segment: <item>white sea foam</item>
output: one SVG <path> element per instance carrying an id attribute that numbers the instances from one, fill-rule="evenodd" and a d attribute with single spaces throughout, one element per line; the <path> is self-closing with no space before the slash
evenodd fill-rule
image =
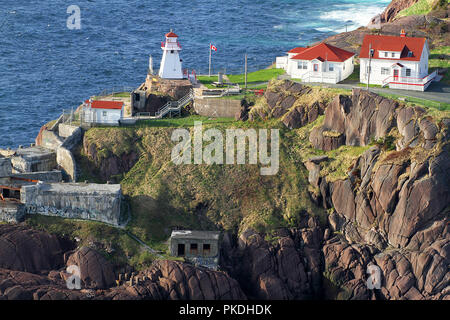
<path id="1" fill-rule="evenodd" d="M 323 32 L 329 32 L 334 31 L 334 30 L 328 27 L 318 27 L 320 28 L 315 28 L 316 31 Z"/>
<path id="2" fill-rule="evenodd" d="M 372 18 L 383 11 L 386 6 L 384 3 L 367 5 L 355 4 L 347 4 L 331 6 L 333 7 L 330 11 L 321 13 L 319 17 L 322 21 L 339 22 L 341 23 L 334 28 L 330 27 L 333 31 L 338 32 L 342 32 L 346 30 L 345 25 L 343 28 L 341 24 L 347 24 L 347 31 L 353 30 L 361 26 L 365 26 L 369 23 Z"/>

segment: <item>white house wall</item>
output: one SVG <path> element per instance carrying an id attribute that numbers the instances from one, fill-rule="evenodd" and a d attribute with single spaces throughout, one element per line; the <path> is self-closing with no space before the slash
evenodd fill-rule
<path id="1" fill-rule="evenodd" d="M 428 74 L 428 69 L 429 65 L 428 64 L 429 58 L 429 54 L 428 41 L 426 41 L 423 49 L 419 66 L 419 70 L 420 78 L 423 78 L 427 76 Z"/>
<path id="2" fill-rule="evenodd" d="M 349 59 L 348 59 L 344 62 L 345 66 L 345 70 L 343 70 L 340 81 L 344 80 L 350 76 L 354 71 L 354 59 L 353 57 Z"/>
<path id="3" fill-rule="evenodd" d="M 397 63 L 403 64 L 404 68 L 397 67 L 399 70 L 399 77 L 406 77 L 406 69 L 411 69 L 411 73 L 410 78 L 425 78 L 428 74 L 428 65 L 429 53 L 428 44 L 426 41 L 419 61 L 392 60 L 384 59 L 379 59 L 373 58 L 371 62 L 371 66 L 370 83 L 373 84 L 384 85 L 383 80 L 386 80 L 389 76 L 391 81 L 393 76 L 393 70 L 392 66 Z M 367 78 L 366 69 L 369 62 L 369 58 L 360 58 L 360 82 L 367 83 Z M 381 74 L 381 68 L 389 68 L 390 71 L 389 74 Z M 402 85 L 400 89 L 411 88 L 412 86 L 404 87 Z M 408 90 L 414 90 L 413 88 Z"/>
<path id="4" fill-rule="evenodd" d="M 344 62 L 334 62 L 326 61 L 322 62 L 318 60 L 314 60 L 310 61 L 306 60 L 294 60 L 290 59 L 288 63 L 287 73 L 294 79 L 300 79 L 304 82 L 312 82 L 335 83 L 339 82 L 347 78 L 353 73 L 354 69 L 353 58 L 349 58 Z M 298 62 L 307 62 L 307 69 L 298 69 Z M 318 72 L 314 72 L 313 65 L 318 63 Z M 329 69 L 331 63 L 334 67 L 334 71 L 330 72 Z"/>
<path id="5" fill-rule="evenodd" d="M 122 110 L 114 109 L 96 109 L 86 108 L 84 111 L 84 118 L 83 120 L 88 123 L 109 124 L 119 124 L 119 120 L 123 119 L 123 114 Z M 105 111 L 106 115 L 104 113 Z"/>
<path id="6" fill-rule="evenodd" d="M 283 56 L 285 57 L 277 57 L 276 60 L 276 68 L 279 69 L 283 69 L 287 71 L 288 61 L 288 56 Z"/>
<path id="7" fill-rule="evenodd" d="M 419 74 L 419 62 L 410 61 L 388 60 L 384 60 L 372 59 L 371 63 L 370 84 L 382 85 L 384 80 L 388 78 L 393 76 L 393 70 L 392 66 L 397 63 L 401 63 L 404 67 L 398 67 L 399 71 L 399 77 L 406 77 L 406 69 L 411 69 L 411 78 L 420 78 L 424 77 Z M 369 59 L 365 58 L 360 58 L 360 83 L 367 83 L 368 78 L 366 73 L 366 69 L 369 64 Z M 389 74 L 381 74 L 382 68 L 389 68 Z"/>

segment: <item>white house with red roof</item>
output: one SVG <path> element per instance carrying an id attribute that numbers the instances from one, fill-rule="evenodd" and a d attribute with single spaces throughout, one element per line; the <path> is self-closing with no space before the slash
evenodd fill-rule
<path id="1" fill-rule="evenodd" d="M 389 86 L 390 88 L 422 91 L 426 90 L 435 77 L 437 73 L 428 74 L 428 66 L 429 50 L 428 43 L 426 38 L 407 37 L 403 29 L 400 36 L 372 35 L 366 35 L 363 41 L 360 53 L 360 82 L 385 86 Z"/>
<path id="2" fill-rule="evenodd" d="M 166 41 L 161 43 L 161 48 L 163 51 L 163 56 L 161 62 L 159 73 L 159 77 L 166 79 L 183 79 L 184 77 L 182 69 L 182 61 L 180 58 L 179 53 L 181 50 L 181 46 L 178 41 L 178 36 L 172 30 L 165 35 Z"/>
<path id="3" fill-rule="evenodd" d="M 89 99 L 84 102 L 83 107 L 83 122 L 87 123 L 96 124 L 115 125 L 119 125 L 124 115 L 124 102 L 120 101 L 116 101 L 96 100 Z"/>
<path id="4" fill-rule="evenodd" d="M 354 53 L 336 47 L 325 43 L 321 43 L 315 46 L 307 48 L 302 47 L 298 47 L 288 51 L 288 55 L 284 57 L 277 57 L 276 64 L 277 68 L 281 68 L 285 69 L 287 74 L 296 79 L 300 79 L 305 82 L 336 83 L 342 81 L 352 74 L 354 69 Z"/>

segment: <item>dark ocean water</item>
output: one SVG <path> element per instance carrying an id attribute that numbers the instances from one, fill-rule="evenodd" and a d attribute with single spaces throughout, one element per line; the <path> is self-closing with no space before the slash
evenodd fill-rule
<path id="1" fill-rule="evenodd" d="M 32 143 L 42 124 L 58 117 L 62 109 L 76 108 L 83 99 L 109 88 L 124 86 L 137 86 L 144 80 L 148 64 L 148 56 L 152 53 L 157 70 L 161 56 L 160 44 L 164 35 L 171 27 L 179 35 L 183 50 L 181 54 L 184 68 L 194 69 L 199 73 L 207 73 L 208 67 L 209 43 L 213 43 L 219 50 L 213 55 L 214 72 L 221 70 L 231 73 L 242 73 L 244 53 L 248 54 L 249 71 L 267 67 L 280 55 L 292 47 L 308 44 L 335 33 L 354 29 L 369 22 L 370 18 L 382 10 L 391 0 L 267 0 L 263 1 L 249 0 L 208 1 L 204 0 L 147 1 L 143 0 L 92 0 L 88 1 L 0 0 L 0 147 L 15 147 Z M 81 8 L 81 30 L 70 30 L 66 27 L 67 7 L 74 4 Z"/>

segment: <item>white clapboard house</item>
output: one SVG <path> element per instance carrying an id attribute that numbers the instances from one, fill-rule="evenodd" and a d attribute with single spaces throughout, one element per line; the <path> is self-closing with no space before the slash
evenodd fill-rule
<path id="1" fill-rule="evenodd" d="M 436 77 L 436 72 L 428 74 L 428 65 L 429 51 L 427 38 L 407 37 L 403 29 L 400 36 L 370 35 L 366 35 L 363 42 L 360 53 L 360 82 L 385 86 L 396 89 L 400 89 L 420 91 L 425 91 L 430 84 Z"/>
<path id="2" fill-rule="evenodd" d="M 121 101 L 110 101 L 94 100 L 90 99 L 85 101 L 83 105 L 83 122 L 94 124 L 119 125 L 124 115 L 124 103 Z"/>
<path id="3" fill-rule="evenodd" d="M 299 79 L 303 82 L 336 83 L 344 80 L 353 73 L 354 67 L 354 53 L 336 47 L 325 43 L 321 43 L 315 46 L 307 48 L 302 47 L 298 47 L 288 51 L 288 55 L 283 57 L 277 57 L 276 62 L 276 67 L 284 69 L 289 76 L 294 79 Z"/>

